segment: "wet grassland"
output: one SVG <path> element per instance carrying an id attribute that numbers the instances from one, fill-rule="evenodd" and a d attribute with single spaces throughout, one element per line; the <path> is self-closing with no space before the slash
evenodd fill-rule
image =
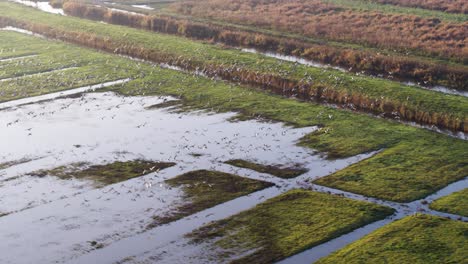
<path id="1" fill-rule="evenodd" d="M 416 215 L 404 218 L 379 229 L 371 234 L 349 245 L 335 253 L 317 262 L 321 264 L 326 263 L 361 263 L 365 262 L 380 263 L 466 263 L 466 252 L 468 248 L 466 241 L 466 236 L 468 229 L 468 223 L 458 221 L 454 221 L 439 217 L 424 215 Z"/>
<path id="2" fill-rule="evenodd" d="M 468 145 L 467 141 L 395 121 L 349 110 L 339 109 L 315 102 L 286 98 L 265 87 L 259 90 L 256 84 L 266 81 L 254 74 L 271 74 L 293 80 L 308 78 L 336 95 L 354 96 L 362 101 L 376 102 L 382 100 L 390 104 L 397 102 L 408 108 L 466 121 L 467 98 L 429 91 L 384 80 L 352 75 L 333 70 L 308 67 L 176 37 L 66 17 L 54 16 L 13 4 L 1 2 L 0 19 L 39 33 L 94 47 L 98 47 L 104 38 L 110 46 L 101 46 L 104 50 L 129 55 L 139 51 L 143 58 L 203 72 L 205 76 L 162 68 L 158 65 L 140 62 L 55 41 L 38 38 L 14 32 L 0 31 L 0 77 L 1 102 L 111 81 L 130 78 L 129 82 L 102 89 L 101 97 L 109 96 L 108 92 L 122 96 L 139 98 L 172 96 L 180 105 L 160 101 L 143 106 L 141 111 L 163 111 L 169 107 L 176 108 L 179 115 L 200 110 L 204 113 L 237 113 L 230 116 L 230 121 L 255 120 L 281 122 L 296 128 L 316 127 L 314 131 L 303 136 L 297 144 L 330 160 L 345 158 L 374 151 L 379 153 L 330 175 L 319 179 L 303 176 L 312 183 L 390 201 L 407 202 L 421 199 L 468 175 L 466 160 Z M 238 263 L 255 261 L 269 263 L 295 254 L 392 215 L 395 211 L 388 207 L 329 194 L 303 190 L 291 190 L 245 211 L 201 227 L 186 236 L 196 243 L 212 242 L 213 256 L 218 260 L 233 260 Z M 111 188 L 108 195 L 122 192 L 123 186 L 143 183 L 145 188 L 152 188 L 151 175 L 162 173 L 172 174 L 159 183 L 165 188 L 166 198 L 171 197 L 169 209 L 156 212 L 148 211 L 126 224 L 120 223 L 116 228 L 127 228 L 132 225 L 140 225 L 141 231 L 127 231 L 115 240 L 172 222 L 214 206 L 272 187 L 273 183 L 215 170 L 178 169 L 179 161 L 150 161 L 146 160 L 120 161 L 103 164 L 76 163 L 29 172 L 32 177 L 52 177 L 61 180 L 83 180 L 93 182 L 97 188 Z M 333 263 L 335 258 L 356 254 L 367 260 L 380 260 L 388 258 L 387 253 L 396 259 L 412 259 L 416 261 L 440 260 L 455 261 L 467 258 L 462 246 L 466 240 L 466 223 L 424 215 L 405 218 L 383 228 L 323 260 Z M 241 159 L 217 160 L 221 165 L 228 160 L 231 165 L 292 180 L 308 171 L 295 167 L 303 160 L 297 160 L 294 165 Z M 88 212 L 89 199 L 78 198 L 82 204 L 66 206 L 67 199 L 48 206 L 60 208 L 68 231 L 75 229 L 74 225 L 66 225 L 66 213 L 94 212 L 93 206 Z M 434 202 L 432 209 L 464 214 L 453 201 L 463 201 L 462 192 Z M 107 231 L 92 239 L 91 245 L 82 249 L 81 254 L 109 245 L 114 238 L 109 238 L 109 234 L 120 230 Z M 234 83 L 212 78 L 217 67 L 230 70 L 224 72 Z M 20 160 L 0 162 L 2 171 L 26 163 Z M 106 220 L 121 214 L 128 216 L 144 210 L 136 205 L 128 212 L 120 211 Z M 4 221 L 21 216 L 14 213 L 0 218 Z M 11 46 L 12 41 L 20 43 L 31 43 L 32 50 L 26 45 Z M 444 252 L 432 249 L 434 245 L 442 245 Z M 28 22 L 20 17 L 23 12 L 28 12 Z M 90 196 L 100 197 L 107 194 L 94 193 Z M 120 197 L 121 207 L 127 204 Z M 51 220 L 48 224 L 54 228 L 55 222 Z M 107 207 L 101 205 L 100 210 L 107 211 Z M 246 81 L 245 76 L 251 76 L 251 81 Z M 152 200 L 151 193 L 145 199 Z M 443 208 L 446 202 L 450 210 Z M 382 104 L 381 112 L 387 111 Z M 431 254 L 423 255 L 429 249 Z"/>
<path id="3" fill-rule="evenodd" d="M 457 131 L 466 131 L 466 117 L 467 99 L 462 96 L 450 95 L 401 84 L 397 82 L 345 73 L 337 70 L 316 68 L 283 61 L 257 54 L 250 54 L 235 50 L 193 41 L 180 37 L 154 33 L 135 29 L 87 21 L 69 17 L 51 16 L 35 10 L 10 4 L 3 4 L 0 15 L 6 23 L 10 23 L 30 29 L 34 28 L 43 34 L 85 45 L 153 61 L 179 67 L 186 70 L 201 72 L 210 77 L 218 77 L 228 80 L 262 88 L 283 95 L 296 97 L 308 100 L 316 100 L 335 103 L 341 107 L 360 110 L 398 119 L 447 128 Z M 29 21 L 22 20 L 20 15 L 25 10 L 31 14 Z"/>
<path id="4" fill-rule="evenodd" d="M 468 189 L 465 189 L 458 192 L 453 193 L 447 196 L 441 198 L 437 200 L 430 204 L 430 208 L 436 210 L 455 214 L 464 216 L 468 216 L 468 206 L 467 202 L 468 196 Z"/>

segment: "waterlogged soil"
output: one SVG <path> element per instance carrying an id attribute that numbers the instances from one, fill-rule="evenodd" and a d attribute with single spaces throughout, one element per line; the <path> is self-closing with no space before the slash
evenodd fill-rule
<path id="1" fill-rule="evenodd" d="M 296 177 L 307 172 L 307 170 L 298 166 L 291 167 L 287 167 L 283 165 L 265 165 L 239 159 L 234 160 L 229 160 L 224 163 L 237 167 L 250 169 L 261 173 L 265 173 L 273 175 L 278 177 L 287 179 Z"/>
<path id="2" fill-rule="evenodd" d="M 104 248 L 120 240 L 146 231 L 149 225 L 155 225 L 155 219 L 171 215 L 180 217 L 215 204 L 210 198 L 217 196 L 217 203 L 260 190 L 273 184 L 264 182 L 273 176 L 254 174 L 249 179 L 239 177 L 236 169 L 222 163 L 226 160 L 244 158 L 268 164 L 291 164 L 298 159 L 313 166 L 332 164 L 323 160 L 307 149 L 296 146 L 297 140 L 316 128 L 293 129 L 282 124 L 254 121 L 230 122 L 235 113 L 215 114 L 203 112 L 174 112 L 167 108 L 150 109 L 146 107 L 175 99 L 168 97 L 129 97 L 119 96 L 111 92 L 86 94 L 8 108 L 1 111 L 0 136 L 10 140 L 0 142 L 0 149 L 4 150 L 5 162 L 19 160 L 25 157 L 37 157 L 33 160 L 6 168 L 0 172 L 0 212 L 5 215 L 0 218 L 0 234 L 9 242 L 0 244 L 0 252 L 10 252 L 0 256 L 0 263 L 49 263 L 53 261 L 64 262 L 99 248 Z M 196 171 L 218 171 L 208 173 L 210 177 L 198 175 L 190 185 L 185 177 Z M 156 170 L 154 161 L 167 165 L 177 164 L 162 170 Z M 127 167 L 132 161 L 153 161 L 149 164 L 137 164 Z M 233 188 L 223 196 L 219 193 L 229 187 Z M 187 200 L 195 207 L 187 211 Z M 125 175 L 116 178 L 112 176 L 122 171 Z M 330 170 L 322 167 L 324 175 Z"/>

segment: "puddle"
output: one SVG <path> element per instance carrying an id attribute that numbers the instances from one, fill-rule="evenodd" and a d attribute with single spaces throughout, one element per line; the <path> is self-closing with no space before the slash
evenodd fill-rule
<path id="1" fill-rule="evenodd" d="M 247 172 L 255 176 L 249 178 L 269 178 L 264 175 L 232 167 L 221 162 L 229 159 L 244 158 L 275 164 L 287 164 L 299 160 L 312 167 L 336 162 L 324 161 L 307 149 L 295 145 L 298 139 L 316 128 L 293 129 L 278 123 L 268 123 L 256 121 L 229 122 L 235 113 L 213 114 L 202 112 L 181 113 L 171 112 L 166 109 L 145 109 L 149 106 L 175 99 L 168 97 L 125 97 L 108 92 L 89 94 L 41 102 L 54 97 L 29 99 L 20 103 L 13 101 L 8 103 L 15 106 L 2 111 L 0 136 L 9 140 L 0 142 L 0 147 L 11 160 L 18 160 L 26 156 L 39 156 L 43 158 L 10 167 L 0 172 L 0 212 L 9 214 L 0 218 L 0 232 L 7 243 L 0 244 L 0 252 L 10 252 L 0 256 L 0 263 L 49 263 L 53 261 L 62 262 L 92 251 L 98 247 L 112 245 L 117 241 L 143 232 L 154 216 L 172 210 L 174 204 L 184 196 L 179 188 L 168 187 L 164 181 L 187 172 L 201 169 L 243 174 Z M 91 181 L 84 179 L 61 180 L 53 176 L 36 177 L 23 175 L 37 170 L 54 168 L 72 163 L 81 162 L 100 164 L 135 159 L 147 159 L 165 162 L 176 162 L 176 166 L 101 188 L 96 190 Z M 252 203 L 242 203 L 238 206 L 229 207 L 228 211 L 250 207 Z M 274 195 L 278 193 L 277 187 L 257 192 Z M 189 226 L 170 231 L 176 233 L 189 229 Z M 324 166 L 320 172 L 327 175 L 330 167 Z M 21 105 L 40 101 L 33 104 Z"/>
<path id="2" fill-rule="evenodd" d="M 346 72 L 349 71 L 344 68 L 330 65 L 312 61 L 301 58 L 300 57 L 284 55 L 278 53 L 270 52 L 266 52 L 260 51 L 256 49 L 250 48 L 244 48 L 240 51 L 256 54 L 260 54 L 265 56 L 274 58 L 285 61 L 292 62 L 309 66 L 320 68 L 329 69 L 333 69 L 338 70 L 342 72 Z"/>
<path id="3" fill-rule="evenodd" d="M 154 10 L 154 8 L 147 5 L 130 5 L 133 7 L 139 8 L 147 10 Z"/>
<path id="4" fill-rule="evenodd" d="M 0 28 L 0 30 L 9 31 L 11 31 L 28 35 L 37 37 L 46 39 L 46 37 L 40 34 L 35 33 L 31 31 L 30 31 L 15 27 L 7 26 L 8 27 Z"/>
<path id="5" fill-rule="evenodd" d="M 114 8 L 107 8 L 110 10 L 123 13 L 135 15 L 143 16 L 143 14 L 139 13 L 126 10 L 122 9 Z"/>
<path id="6" fill-rule="evenodd" d="M 423 86 L 419 84 L 412 82 L 403 82 L 403 84 L 410 86 L 417 87 L 429 90 L 436 91 L 443 93 L 468 97 L 468 91 L 461 91 L 442 86 L 430 86 L 432 87 Z"/>
<path id="7" fill-rule="evenodd" d="M 50 5 L 49 2 L 45 1 L 39 2 L 41 1 L 36 2 L 32 1 L 16 0 L 8 0 L 8 1 L 17 3 L 32 7 L 36 8 L 43 11 L 54 14 L 65 15 L 63 9 L 55 8 Z"/>

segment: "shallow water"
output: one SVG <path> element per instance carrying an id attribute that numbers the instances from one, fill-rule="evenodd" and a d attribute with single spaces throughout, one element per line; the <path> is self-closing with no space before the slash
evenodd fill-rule
<path id="1" fill-rule="evenodd" d="M 66 96 L 70 96 L 75 94 L 79 94 L 84 92 L 95 91 L 104 88 L 128 82 L 131 79 L 122 79 L 120 80 L 112 81 L 99 84 L 81 87 L 53 93 L 46 94 L 38 96 L 31 97 L 0 103 L 0 110 L 8 108 L 15 107 L 28 104 L 51 100 L 62 97 Z"/>
<path id="2" fill-rule="evenodd" d="M 113 93 L 85 94 L 79 97 L 59 98 L 127 81 L 126 79 L 52 94 L 8 102 L 1 104 L 0 137 L 9 139 L 0 143 L 0 149 L 5 150 L 0 158 L 0 163 L 18 160 L 28 157 L 33 160 L 0 171 L 0 213 L 11 213 L 0 218 L 0 232 L 6 242 L 0 245 L 0 252 L 10 252 L 0 256 L 0 263 L 49 263 L 54 261 L 80 263 L 110 263 L 132 255 L 141 260 L 151 259 L 157 253 L 161 263 L 188 262 L 200 254 L 204 248 L 186 244 L 182 236 L 208 221 L 219 220 L 252 207 L 289 189 L 311 186 L 304 182 L 306 179 L 322 177 L 375 154 L 371 153 L 343 160 L 326 161 L 311 150 L 295 146 L 297 139 L 317 128 L 292 129 L 279 123 L 268 123 L 256 121 L 227 122 L 235 113 L 217 114 L 203 112 L 179 113 L 161 109 L 146 110 L 148 106 L 176 99 L 169 97 L 122 97 Z M 266 189 L 231 201 L 150 231 L 144 232 L 153 215 L 171 211 L 181 197 L 181 190 L 164 186 L 164 180 L 193 170 L 208 169 L 234 173 L 251 178 L 269 181 L 279 186 Z M 24 175 L 39 169 L 48 169 L 74 162 L 84 161 L 99 164 L 132 159 L 147 159 L 176 162 L 178 166 L 99 189 L 94 188 L 92 182 L 84 180 L 62 180 L 52 177 L 39 178 Z M 316 191 L 329 192 L 389 206 L 400 211 L 393 217 L 367 226 L 302 254 L 304 263 L 310 263 L 312 256 L 322 256 L 399 217 L 423 210 L 427 213 L 455 217 L 429 210 L 419 201 L 409 204 L 391 203 L 314 185 Z M 293 180 L 286 180 L 223 164 L 226 159 L 247 159 L 267 164 L 288 164 L 303 163 L 309 172 Z M 433 199 L 467 186 L 466 179 L 447 187 L 427 199 Z M 107 247 L 97 251 L 88 241 L 97 241 Z M 297 256 L 292 263 L 301 263 Z M 163 253 L 170 251 L 178 253 L 174 255 Z M 202 154 L 198 158 L 191 154 Z"/>
<path id="3" fill-rule="evenodd" d="M 130 6 L 143 9 L 150 10 L 154 10 L 154 8 L 150 6 L 146 5 L 132 5 Z"/>
<path id="4" fill-rule="evenodd" d="M 37 2 L 21 0 L 7 0 L 9 1 L 21 4 L 28 6 L 33 7 L 46 12 L 54 14 L 65 15 L 63 9 L 57 8 L 52 7 L 47 1 Z"/>
<path id="5" fill-rule="evenodd" d="M 0 212 L 10 214 L 0 218 L 0 233 L 9 242 L 0 244 L 0 252 L 10 252 L 0 256 L 0 263 L 49 263 L 53 261 L 62 261 L 84 254 L 93 249 L 87 241 L 97 241 L 106 245 L 143 232 L 154 214 L 170 211 L 181 198 L 181 190 L 166 187 L 163 181 L 189 171 L 200 169 L 215 169 L 228 172 L 243 172 L 221 162 L 229 159 L 241 158 L 270 163 L 290 164 L 299 161 L 313 165 L 330 163 L 312 154 L 310 150 L 295 146 L 295 142 L 305 134 L 312 132 L 315 128 L 292 129 L 279 123 L 268 123 L 255 121 L 227 122 L 235 113 L 213 114 L 199 112 L 185 113 L 172 113 L 166 109 L 146 110 L 148 106 L 175 99 L 168 97 L 124 97 L 108 92 L 30 104 L 17 106 L 1 111 L 0 136 L 9 140 L 0 142 L 0 149 L 4 150 L 0 163 L 33 156 L 35 160 L 2 170 L 0 174 Z M 98 189 L 94 188 L 92 182 L 84 180 L 60 180 L 54 177 L 39 178 L 24 175 L 42 169 L 48 169 L 74 162 L 90 162 L 94 164 L 103 164 L 118 160 L 126 160 L 147 159 L 176 162 L 176 166 L 162 171 Z M 323 166 L 322 173 L 328 173 L 328 168 Z M 259 179 L 272 177 L 258 174 Z M 203 155 L 195 158 L 194 153 Z"/>

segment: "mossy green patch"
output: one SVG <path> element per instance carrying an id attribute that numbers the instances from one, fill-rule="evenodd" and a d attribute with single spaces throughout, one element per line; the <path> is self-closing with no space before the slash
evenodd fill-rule
<path id="1" fill-rule="evenodd" d="M 250 169 L 261 173 L 265 173 L 273 175 L 282 178 L 290 179 L 288 178 L 294 178 L 308 171 L 303 168 L 296 166 L 291 167 L 287 167 L 283 165 L 265 165 L 252 162 L 245 160 L 237 159 L 229 160 L 224 163 L 238 167 Z"/>
<path id="2" fill-rule="evenodd" d="M 246 178 L 231 174 L 215 171 L 199 170 L 186 173 L 171 179 L 165 181 L 166 184 L 174 188 L 180 188 L 184 194 L 183 203 L 170 213 L 163 215 L 154 216 L 154 221 L 147 228 L 152 228 L 159 225 L 171 222 L 192 214 L 214 206 L 268 187 L 274 186 L 272 183 Z"/>
<path id="3" fill-rule="evenodd" d="M 463 216 L 468 217 L 468 187 L 466 189 L 438 199 L 430 204 L 430 208 L 436 210 L 446 212 Z"/>
<path id="4" fill-rule="evenodd" d="M 48 175 L 57 177 L 64 180 L 75 178 L 76 179 L 92 180 L 96 185 L 98 187 L 116 183 L 138 177 L 170 167 L 175 165 L 175 163 L 167 162 L 161 162 L 142 160 L 135 160 L 131 161 L 122 162 L 118 161 L 103 165 L 90 165 L 86 163 L 76 163 L 65 166 L 63 166 L 48 170 L 42 170 L 30 173 L 30 175 L 40 177 L 48 176 Z"/>
<path id="5" fill-rule="evenodd" d="M 414 264 L 441 263 L 467 263 L 468 255 L 468 223 L 427 215 L 418 215 L 416 216 L 410 216 L 381 228 L 367 236 L 320 260 L 315 263 L 320 264 L 332 263 L 334 264 L 373 263 L 378 263 L 399 264 L 403 263 Z"/>
<path id="6" fill-rule="evenodd" d="M 195 242 L 204 242 L 213 241 L 213 252 L 217 252 L 218 262 L 224 258 L 235 259 L 232 263 L 272 263 L 327 241 L 377 220 L 385 218 L 393 213 L 393 209 L 365 202 L 358 201 L 332 195 L 303 190 L 293 190 L 265 202 L 249 210 L 226 219 L 211 223 L 191 233 L 187 236 Z"/>
<path id="7" fill-rule="evenodd" d="M 403 142 L 372 157 L 344 169 L 329 176 L 313 181 L 317 184 L 361 194 L 382 199 L 403 202 L 407 202 L 423 198 L 453 182 L 462 179 L 468 175 L 468 162 L 460 160 L 458 163 L 442 162 L 445 160 L 454 160 L 460 157 L 466 157 L 467 153 L 467 149 L 442 150 L 446 147 L 433 144 L 433 142 L 419 139 L 416 139 L 410 143 Z M 440 153 L 444 153 L 443 157 Z"/>

